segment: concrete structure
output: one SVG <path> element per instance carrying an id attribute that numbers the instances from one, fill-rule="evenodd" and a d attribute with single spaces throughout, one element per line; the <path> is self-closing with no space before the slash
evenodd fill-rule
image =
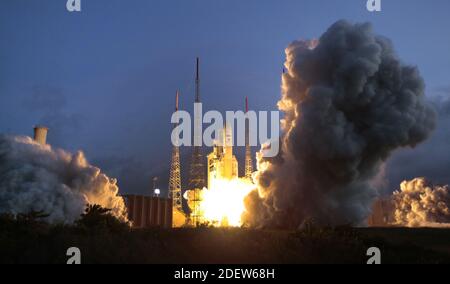
<path id="1" fill-rule="evenodd" d="M 168 228 L 172 228 L 172 200 L 170 199 L 160 198 L 147 196 L 137 195 L 124 195 L 124 196 L 128 211 L 128 216 L 129 220 L 133 222 L 133 228 L 148 228 L 155 227 Z"/>
<path id="2" fill-rule="evenodd" d="M 48 128 L 43 126 L 35 126 L 34 129 L 34 140 L 38 143 L 42 145 L 46 145 L 47 136 L 48 132 Z"/>
<path id="3" fill-rule="evenodd" d="M 374 202 L 373 206 L 372 213 L 367 220 L 368 226 L 373 227 L 382 227 L 391 226 L 395 220 L 393 215 L 394 211 L 394 205 L 392 201 L 388 198 L 379 198 Z"/>

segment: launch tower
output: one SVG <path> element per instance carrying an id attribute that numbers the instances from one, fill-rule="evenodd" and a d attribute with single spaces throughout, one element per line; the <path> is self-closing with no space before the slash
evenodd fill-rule
<path id="1" fill-rule="evenodd" d="M 178 227 L 184 225 L 185 219 L 183 210 L 182 205 L 182 199 L 181 176 L 180 153 L 179 145 L 173 145 L 173 148 L 171 162 L 169 182 L 169 196 L 172 200 L 172 204 L 173 226 Z M 179 111 L 179 93 L 177 90 L 176 94 L 175 105 L 175 111 Z M 175 136 L 178 137 L 178 134 Z"/>
<path id="2" fill-rule="evenodd" d="M 192 190 L 194 194 L 193 195 L 191 201 L 193 205 L 191 217 L 191 222 L 195 225 L 201 222 L 200 218 L 200 214 L 195 213 L 198 212 L 198 204 L 200 201 L 201 195 L 200 191 L 206 186 L 205 175 L 204 159 L 202 151 L 202 128 L 202 118 L 199 114 L 195 114 L 194 119 L 194 144 L 191 163 L 189 181 L 188 186 L 188 190 Z M 195 94 L 195 103 L 200 103 L 200 85 L 199 62 L 199 58 L 197 58 L 196 61 Z"/>
<path id="3" fill-rule="evenodd" d="M 202 146 L 196 145 L 194 144 L 190 172 L 189 185 L 189 189 L 202 189 L 206 186 L 205 179 L 205 172 L 202 149 Z M 199 125 L 201 128 L 202 119 L 199 115 L 195 115 L 194 120 L 194 141 L 202 141 L 202 133 L 201 129 L 196 129 Z M 196 67 L 195 92 L 195 103 L 200 103 L 200 88 L 199 65 L 199 58 L 197 58 Z"/>
<path id="4" fill-rule="evenodd" d="M 253 164 L 251 150 L 249 138 L 250 127 L 248 118 L 246 118 L 245 123 L 245 177 L 250 180 L 252 179 L 253 168 Z M 245 108 L 245 112 L 247 115 L 248 111 L 248 97 L 246 97 Z"/>

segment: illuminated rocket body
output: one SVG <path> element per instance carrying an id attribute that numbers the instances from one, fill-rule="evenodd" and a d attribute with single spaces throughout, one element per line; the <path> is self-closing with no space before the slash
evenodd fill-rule
<path id="1" fill-rule="evenodd" d="M 208 188 L 212 188 L 212 184 L 215 179 L 224 179 L 231 180 L 238 177 L 238 162 L 236 158 L 233 154 L 233 143 L 232 128 L 225 126 L 222 132 L 222 134 L 218 142 L 214 147 L 213 151 L 208 156 Z"/>

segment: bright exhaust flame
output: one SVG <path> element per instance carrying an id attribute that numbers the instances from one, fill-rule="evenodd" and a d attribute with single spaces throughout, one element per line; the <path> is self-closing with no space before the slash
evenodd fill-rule
<path id="1" fill-rule="evenodd" d="M 245 210 L 244 198 L 256 187 L 253 183 L 246 179 L 235 178 L 230 180 L 226 179 L 216 179 L 212 181 L 212 185 L 210 189 L 204 189 L 202 192 L 202 197 L 199 206 L 203 216 L 202 216 L 205 223 L 218 227 L 238 227 L 242 225 L 241 217 Z"/>

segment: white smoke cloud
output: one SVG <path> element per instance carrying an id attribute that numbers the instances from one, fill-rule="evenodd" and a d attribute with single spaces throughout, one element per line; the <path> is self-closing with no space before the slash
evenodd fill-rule
<path id="1" fill-rule="evenodd" d="M 286 48 L 285 72 L 282 78 L 282 97 L 278 105 L 284 113 L 282 147 L 279 157 L 271 159 L 259 158 L 256 178 L 259 194 L 252 194 L 247 197 L 248 212 L 245 223 L 256 226 L 297 227 L 305 220 L 313 219 L 320 224 L 328 225 L 351 224 L 363 224 L 370 213 L 373 201 L 377 194 L 375 187 L 383 165 L 394 150 L 403 147 L 413 147 L 426 139 L 435 127 L 436 113 L 425 100 L 423 80 L 417 68 L 403 65 L 395 53 L 391 42 L 385 38 L 374 34 L 370 24 L 352 24 L 345 21 L 339 21 L 331 26 L 317 41 L 295 41 Z"/>
<path id="2" fill-rule="evenodd" d="M 82 152 L 72 154 L 60 149 L 54 149 L 48 145 L 43 146 L 35 142 L 29 137 L 10 136 L 0 135 L 0 212 L 6 212 L 14 214 L 25 213 L 32 211 L 41 211 L 50 215 L 46 221 L 53 223 L 71 223 L 78 219 L 85 209 L 86 204 L 98 204 L 106 208 L 112 209 L 111 213 L 123 221 L 127 220 L 126 209 L 123 199 L 118 196 L 118 188 L 115 180 L 108 177 L 97 168 L 89 164 Z"/>
<path id="3" fill-rule="evenodd" d="M 450 191 L 448 186 L 435 186 L 429 182 L 424 178 L 416 178 L 410 181 L 405 181 L 401 183 L 399 191 L 394 192 L 393 197 L 392 197 L 395 208 L 394 216 L 396 225 L 412 227 L 450 227 Z"/>

